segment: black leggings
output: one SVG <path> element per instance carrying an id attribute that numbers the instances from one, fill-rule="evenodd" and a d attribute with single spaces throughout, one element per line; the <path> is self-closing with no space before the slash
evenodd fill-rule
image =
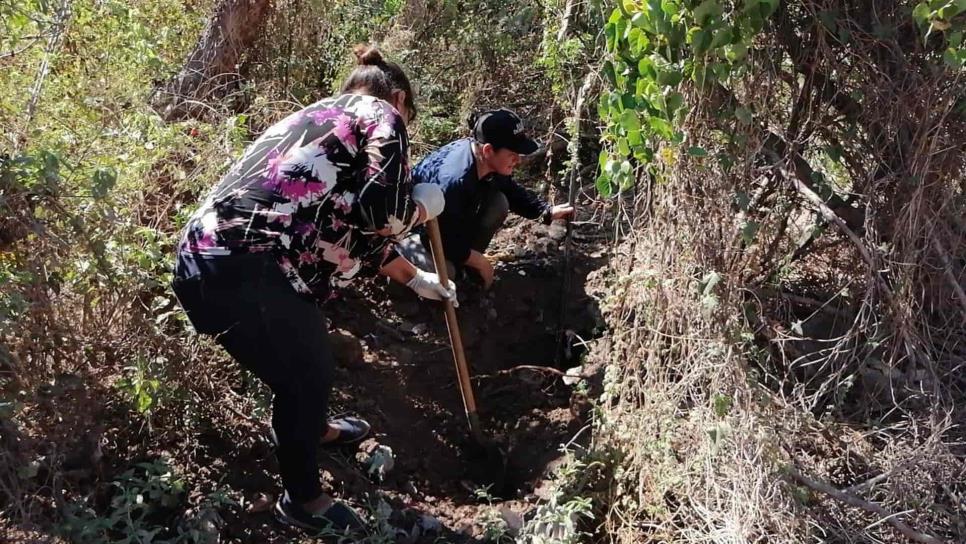
<path id="1" fill-rule="evenodd" d="M 331 388 L 333 360 L 328 342 L 324 315 L 316 303 L 299 295 L 286 279 L 271 253 L 215 257 L 179 253 L 172 287 L 198 333 L 213 335 L 233 358 L 267 384 L 274 393 L 272 423 L 278 442 L 277 453 L 283 486 L 294 501 L 310 502 L 321 494 L 318 461 L 318 444 L 325 426 L 327 403 Z"/>

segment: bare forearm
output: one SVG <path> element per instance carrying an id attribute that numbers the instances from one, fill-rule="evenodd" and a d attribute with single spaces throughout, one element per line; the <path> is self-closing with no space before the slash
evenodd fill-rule
<path id="1" fill-rule="evenodd" d="M 402 256 L 399 256 L 394 259 L 382 267 L 379 271 L 380 274 L 388 277 L 394 281 L 404 285 L 408 283 L 416 274 L 416 270 L 415 266 Z"/>

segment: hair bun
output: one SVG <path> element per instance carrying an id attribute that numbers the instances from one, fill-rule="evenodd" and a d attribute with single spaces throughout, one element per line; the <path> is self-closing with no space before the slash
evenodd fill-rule
<path id="1" fill-rule="evenodd" d="M 467 119 L 468 126 L 471 132 L 475 131 L 477 122 L 480 116 L 480 111 L 475 111 L 470 114 Z"/>
<path id="2" fill-rule="evenodd" d="M 365 44 L 358 44 L 353 48 L 353 52 L 357 60 L 357 65 L 376 65 L 383 64 L 384 60 L 381 52 L 378 47 Z"/>

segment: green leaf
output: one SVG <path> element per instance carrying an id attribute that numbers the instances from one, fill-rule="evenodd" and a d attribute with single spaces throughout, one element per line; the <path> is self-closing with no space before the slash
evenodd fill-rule
<path id="1" fill-rule="evenodd" d="M 826 151 L 830 159 L 835 162 L 840 162 L 842 156 L 843 150 L 840 145 L 835 144 L 827 147 Z"/>
<path id="2" fill-rule="evenodd" d="M 713 401 L 714 409 L 715 414 L 720 418 L 725 417 L 731 410 L 733 403 L 732 397 L 722 394 L 716 394 Z"/>
<path id="3" fill-rule="evenodd" d="M 729 64 L 718 62 L 712 63 L 712 70 L 715 75 L 719 81 L 723 81 L 727 79 L 731 72 L 731 67 Z"/>
<path id="4" fill-rule="evenodd" d="M 604 170 L 606 166 L 609 159 L 609 154 L 606 149 L 602 149 L 599 155 L 598 160 L 598 165 L 601 170 Z"/>
<path id="5" fill-rule="evenodd" d="M 674 136 L 674 131 L 672 126 L 667 120 L 654 116 L 649 119 L 649 123 L 652 129 L 660 136 L 667 140 L 671 140 Z"/>
<path id="6" fill-rule="evenodd" d="M 708 24 L 712 18 L 720 16 L 723 12 L 722 7 L 718 4 L 717 0 L 704 0 L 698 7 L 694 9 L 693 14 L 694 18 L 698 25 L 704 26 Z"/>
<path id="7" fill-rule="evenodd" d="M 745 124 L 752 124 L 752 115 L 751 111 L 743 106 L 740 106 L 735 109 L 735 115 L 739 121 Z"/>
<path id="8" fill-rule="evenodd" d="M 700 62 L 696 62 L 693 67 L 692 75 L 692 79 L 699 88 L 703 88 L 707 81 L 708 70 L 706 65 Z"/>
<path id="9" fill-rule="evenodd" d="M 913 9 L 912 15 L 920 27 L 924 28 L 928 23 L 930 16 L 930 10 L 928 4 L 925 2 L 921 2 Z"/>
<path id="10" fill-rule="evenodd" d="M 662 70 L 658 72 L 657 82 L 661 85 L 672 87 L 677 85 L 683 80 L 683 73 L 678 69 L 670 69 L 666 70 Z M 673 66 L 669 66 L 669 68 L 674 68 Z"/>
<path id="11" fill-rule="evenodd" d="M 677 110 L 682 106 L 684 102 L 684 98 L 682 94 L 678 92 L 672 92 L 666 97 L 667 110 L 670 114 Z"/>
<path id="12" fill-rule="evenodd" d="M 712 36 L 710 32 L 702 29 L 697 31 L 692 34 L 692 41 L 691 43 L 693 51 L 696 56 L 700 56 L 707 52 L 712 42 Z"/>
<path id="13" fill-rule="evenodd" d="M 91 192 L 94 198 L 99 199 L 106 197 L 110 190 L 115 186 L 117 178 L 116 172 L 110 168 L 98 168 L 95 172 L 92 178 Z"/>
<path id="14" fill-rule="evenodd" d="M 741 235 L 742 239 L 746 245 L 751 245 L 754 241 L 760 226 L 757 222 L 753 221 L 747 221 L 743 226 L 741 230 Z"/>
<path id="15" fill-rule="evenodd" d="M 608 23 L 614 24 L 621 20 L 624 16 L 622 12 L 619 8 L 615 8 L 612 12 L 608 20 Z"/>
<path id="16" fill-rule="evenodd" d="M 950 33 L 948 39 L 948 44 L 950 47 L 957 48 L 961 46 L 963 41 L 963 31 L 955 31 Z"/>
<path id="17" fill-rule="evenodd" d="M 627 138 L 620 138 L 617 145 L 618 147 L 618 153 L 622 156 L 626 156 L 630 154 L 630 146 Z"/>
<path id="18" fill-rule="evenodd" d="M 670 17 L 673 17 L 679 14 L 680 10 L 680 6 L 676 2 L 667 0 L 662 0 L 661 5 L 662 11 Z"/>
<path id="19" fill-rule="evenodd" d="M 603 171 L 598 177 L 595 183 L 598 193 L 603 198 L 608 198 L 612 196 L 613 192 L 613 187 L 610 176 Z"/>
<path id="20" fill-rule="evenodd" d="M 628 133 L 627 140 L 630 146 L 634 147 L 638 147 L 643 143 L 643 139 L 640 131 L 629 131 Z"/>
<path id="21" fill-rule="evenodd" d="M 725 27 L 715 32 L 709 47 L 711 50 L 729 44 L 733 40 L 734 36 L 732 29 L 729 27 Z"/>
<path id="22" fill-rule="evenodd" d="M 639 131 L 641 128 L 641 123 L 636 111 L 628 109 L 624 111 L 621 117 L 621 126 L 626 132 L 635 131 Z"/>
<path id="23" fill-rule="evenodd" d="M 750 204 L 750 195 L 745 191 L 737 191 L 734 196 L 735 203 L 741 211 L 748 211 Z"/>
<path id="24" fill-rule="evenodd" d="M 647 57 L 639 59 L 638 66 L 638 73 L 643 77 L 656 78 L 656 72 L 653 60 Z"/>
<path id="25" fill-rule="evenodd" d="M 612 87 L 615 87 L 617 84 L 617 80 L 614 65 L 610 60 L 604 62 L 603 69 L 605 76 Z"/>
<path id="26" fill-rule="evenodd" d="M 734 62 L 741 61 L 747 56 L 748 50 L 747 44 L 743 43 L 736 43 L 725 48 L 725 56 L 729 61 Z"/>
<path id="27" fill-rule="evenodd" d="M 691 146 L 687 151 L 688 154 L 695 157 L 705 157 L 709 154 L 704 148 L 697 146 Z"/>

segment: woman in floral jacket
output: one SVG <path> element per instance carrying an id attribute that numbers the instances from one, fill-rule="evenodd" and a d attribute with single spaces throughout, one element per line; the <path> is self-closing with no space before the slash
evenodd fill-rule
<path id="1" fill-rule="evenodd" d="M 412 87 L 397 64 L 385 61 L 378 49 L 359 46 L 355 51 L 359 63 L 344 85 L 343 94 L 316 102 L 271 127 L 252 144 L 208 196 L 188 222 L 178 248 L 173 288 L 197 332 L 212 335 L 238 362 L 265 382 L 274 392 L 272 422 L 284 492 L 276 506 L 276 516 L 285 523 L 312 530 L 328 528 L 353 531 L 363 526 L 353 510 L 321 493 L 317 456 L 319 444 L 344 444 L 362 440 L 370 426 L 356 417 L 326 421 L 327 402 L 331 387 L 333 360 L 327 339 L 325 318 L 318 303 L 329 298 L 331 287 L 345 284 L 357 275 L 379 273 L 409 286 L 424 298 L 455 300 L 455 285 L 442 286 L 436 274 L 422 272 L 394 252 L 393 245 L 414 226 L 439 214 L 444 204 L 441 191 L 411 185 L 407 125 L 415 113 Z"/>

